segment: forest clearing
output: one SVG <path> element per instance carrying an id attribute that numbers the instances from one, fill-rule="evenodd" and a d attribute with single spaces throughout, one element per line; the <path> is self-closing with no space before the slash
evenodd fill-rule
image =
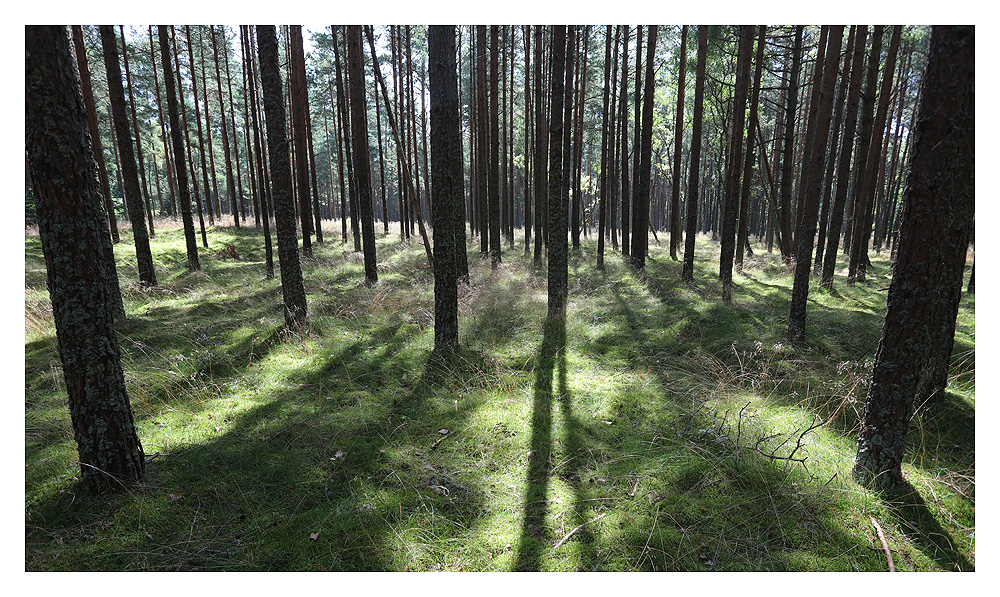
<path id="1" fill-rule="evenodd" d="M 566 26 L 44 26 L 25 26 L 25 571 L 975 571 L 975 26 Z"/>

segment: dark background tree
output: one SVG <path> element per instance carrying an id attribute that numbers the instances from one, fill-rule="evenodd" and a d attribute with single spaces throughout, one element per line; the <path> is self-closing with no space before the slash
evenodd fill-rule
<path id="1" fill-rule="evenodd" d="M 114 321 L 113 300 L 107 279 L 111 269 L 103 245 L 107 230 L 78 73 L 70 49 L 70 29 L 58 26 L 29 26 L 25 28 L 25 144 L 37 201 L 39 231 L 46 263 L 47 279 L 72 423 L 79 456 L 81 477 L 85 485 L 96 492 L 121 487 L 124 482 L 140 480 L 144 469 L 144 453 L 135 428 L 124 377 Z"/>

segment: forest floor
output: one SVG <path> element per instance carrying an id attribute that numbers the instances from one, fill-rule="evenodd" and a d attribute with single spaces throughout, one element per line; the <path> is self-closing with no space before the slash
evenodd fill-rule
<path id="1" fill-rule="evenodd" d="M 651 242 L 645 274 L 636 275 L 609 246 L 604 271 L 596 270 L 593 238 L 570 257 L 568 316 L 563 338 L 545 331 L 546 277 L 524 255 L 522 236 L 493 273 L 470 243 L 471 286 L 460 289 L 460 352 L 448 362 L 433 358 L 433 283 L 420 242 L 400 243 L 398 233 L 378 238 L 379 283 L 365 287 L 362 257 L 340 242 L 340 222 L 325 222 L 327 242 L 302 262 L 311 325 L 304 333 L 282 331 L 280 276 L 266 280 L 260 231 L 211 228 L 200 272 L 187 273 L 182 229 L 162 220 L 151 243 L 160 286 L 139 287 L 130 232 L 115 249 L 128 320 L 118 327 L 127 387 L 148 464 L 143 482 L 112 495 L 93 497 L 81 487 L 38 236 L 25 236 L 25 570 L 215 571 L 514 571 L 885 571 L 889 564 L 875 525 L 881 528 L 897 570 L 973 570 L 975 563 L 975 296 L 963 294 L 947 395 L 939 403 L 918 405 L 909 432 L 902 491 L 881 495 L 859 487 L 851 479 L 858 426 L 883 319 L 890 269 L 889 254 L 873 255 L 867 282 L 848 286 L 840 269 L 832 291 L 810 288 L 805 344 L 785 342 L 793 270 L 760 245 L 734 280 L 732 304 L 721 302 L 717 242 L 698 238 L 694 286 L 680 283 L 681 262 L 670 260 L 663 237 Z"/>

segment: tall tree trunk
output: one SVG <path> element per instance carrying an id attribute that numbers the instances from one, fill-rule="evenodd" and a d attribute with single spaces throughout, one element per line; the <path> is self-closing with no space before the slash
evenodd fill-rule
<path id="1" fill-rule="evenodd" d="M 170 193 L 170 213 L 176 222 L 178 214 L 177 202 L 175 186 L 175 181 L 169 145 L 167 139 L 166 125 L 167 121 L 163 113 L 160 90 L 158 71 L 156 67 L 156 51 L 153 39 L 153 29 L 151 25 L 148 30 L 150 45 L 150 58 L 154 79 L 159 124 L 161 139 L 163 146 L 166 176 Z M 103 154 L 100 159 L 103 161 Z"/>
<path id="2" fill-rule="evenodd" d="M 610 89 L 614 83 L 611 78 L 612 26 L 608 24 L 605 34 L 605 47 L 604 60 L 605 64 L 601 137 L 601 169 L 599 177 L 599 199 L 597 268 L 603 270 L 604 264 L 605 233 L 607 220 L 610 165 L 609 153 L 610 141 L 609 136 L 610 112 Z"/>
<path id="3" fill-rule="evenodd" d="M 741 181 L 743 166 L 743 141 L 745 125 L 745 117 L 750 75 L 750 66 L 753 44 L 753 26 L 740 26 L 736 82 L 733 103 L 733 115 L 725 183 L 725 198 L 720 249 L 720 278 L 722 282 L 722 295 L 725 302 L 731 302 L 733 261 L 735 254 L 737 218 L 740 210 Z"/>
<path id="4" fill-rule="evenodd" d="M 197 128 L 198 151 L 203 178 L 202 195 L 204 199 L 205 208 L 208 213 L 209 225 L 214 227 L 214 213 L 207 167 L 205 156 L 205 149 L 197 88 L 197 80 L 193 50 L 193 42 L 189 26 L 185 26 L 185 33 L 187 41 L 189 56 L 189 72 L 191 76 L 192 88 L 192 100 L 194 105 Z M 207 249 L 207 238 L 203 239 Z"/>
<path id="5" fill-rule="evenodd" d="M 489 133 L 490 145 L 488 157 L 489 167 L 489 183 L 488 187 L 489 199 L 489 242 L 491 261 L 491 269 L 496 269 L 501 262 L 501 248 L 500 177 L 499 166 L 501 161 L 500 146 L 499 109 L 500 111 L 498 87 L 499 78 L 498 67 L 499 52 L 498 47 L 498 26 L 494 25 L 491 29 L 490 36 L 489 123 Z"/>
<path id="6" fill-rule="evenodd" d="M 544 108 L 546 95 L 543 80 L 542 62 L 543 58 L 543 25 L 536 25 L 534 31 L 535 48 L 534 53 L 535 107 L 533 116 L 535 120 L 534 149 L 534 200 L 535 216 L 534 223 L 535 235 L 533 261 L 535 267 L 541 266 L 542 248 L 545 238 L 545 219 L 547 214 L 548 146 L 547 124 Z"/>
<path id="7" fill-rule="evenodd" d="M 364 57 L 361 26 L 348 26 L 346 35 L 348 64 L 348 82 L 351 98 L 352 126 L 352 144 L 354 151 L 355 180 L 357 180 L 360 223 L 362 228 L 362 237 L 364 252 L 365 276 L 367 285 L 374 285 L 378 280 L 377 271 L 373 212 L 371 193 L 371 181 L 366 101 L 365 92 Z"/>
<path id="8" fill-rule="evenodd" d="M 160 40 L 160 55 L 163 66 L 163 81 L 167 98 L 167 113 L 170 119 L 170 134 L 174 152 L 174 170 L 177 175 L 177 194 L 180 205 L 181 219 L 184 223 L 184 237 L 187 247 L 188 271 L 196 271 L 201 269 L 201 264 L 198 259 L 198 242 L 195 237 L 194 224 L 191 215 L 191 194 L 188 189 L 187 166 L 184 157 L 184 139 L 181 135 L 181 125 L 178 110 L 177 94 L 174 90 L 174 70 L 170 55 L 170 31 L 166 25 L 160 25 L 158 32 Z"/>
<path id="9" fill-rule="evenodd" d="M 112 26 L 100 26 L 100 31 L 108 83 L 109 95 L 111 100 L 115 132 L 119 147 L 120 159 L 120 167 L 124 181 L 124 189 L 126 204 L 132 225 L 140 283 L 149 286 L 155 286 L 157 281 L 150 248 L 135 157 L 126 110 L 126 103 L 117 51 L 115 34 Z"/>
<path id="10" fill-rule="evenodd" d="M 833 275 L 835 271 L 844 213 L 844 207 L 848 197 L 851 173 L 851 156 L 854 146 L 854 134 L 857 126 L 861 89 L 861 82 L 864 77 L 864 51 L 867 34 L 867 26 L 852 26 L 853 37 L 848 40 L 854 43 L 847 57 L 851 62 L 850 68 L 845 64 L 842 86 L 847 85 L 848 89 L 844 127 L 844 134 L 841 140 L 837 171 L 837 185 L 832 204 L 820 284 L 821 287 L 832 288 Z"/>
<path id="11" fill-rule="evenodd" d="M 755 143 L 759 128 L 759 95 L 761 82 L 766 30 L 766 26 L 762 25 L 758 27 L 758 36 L 754 70 L 753 85 L 750 97 L 748 110 L 750 119 L 748 125 L 743 171 L 743 177 L 740 196 L 740 205 L 736 247 L 735 267 L 742 274 L 745 248 L 749 250 L 750 210 L 750 189 L 753 176 L 753 169 L 755 153 Z"/>
<path id="12" fill-rule="evenodd" d="M 230 208 L 233 215 L 235 228 L 240 228 L 240 211 L 237 201 L 235 180 L 233 174 L 233 167 L 229 141 L 229 128 L 225 112 L 225 104 L 221 82 L 221 74 L 215 26 L 211 26 L 211 34 L 213 49 L 213 54 L 216 72 L 217 94 L 219 99 L 220 117 L 220 126 L 222 134 L 227 191 L 230 201 Z M 235 128 L 234 130 L 234 141 L 235 139 Z"/>
<path id="13" fill-rule="evenodd" d="M 430 90 L 430 137 L 433 166 L 431 171 L 434 199 L 431 206 L 434 235 L 435 352 L 449 352 L 458 348 L 458 251 L 464 248 L 464 222 L 463 214 L 464 186 L 460 157 L 462 149 L 460 123 L 460 107 L 456 74 L 455 26 L 429 26 L 428 31 L 428 43 Z"/>
<path id="14" fill-rule="evenodd" d="M 192 174 L 189 180 L 193 193 L 193 197 L 199 219 L 199 226 L 204 248 L 208 249 L 207 236 L 204 223 L 204 219 L 193 160 L 193 151 L 191 146 L 189 130 L 186 116 L 187 112 L 184 101 L 183 81 L 181 76 L 179 55 L 176 36 L 176 32 L 171 25 L 171 31 L 175 31 L 172 37 L 173 60 L 177 73 L 177 98 L 179 102 L 180 123 L 182 127 L 187 169 Z"/>
<path id="15" fill-rule="evenodd" d="M 938 376 L 947 369 L 961 293 L 962 275 L 969 241 L 974 223 L 974 160 L 975 136 L 974 113 L 974 27 L 934 26 L 932 30 L 908 179 L 904 192 L 902 227 L 887 300 L 886 319 L 876 354 L 871 384 L 867 395 L 854 470 L 857 482 L 888 490 L 904 482 L 901 469 L 909 421 L 912 416 L 914 402 L 926 399 L 928 390 L 942 391 L 947 378 Z M 941 232 L 934 242 L 927 242 L 927 229 Z"/>
<path id="16" fill-rule="evenodd" d="M 658 28 L 649 26 L 646 54 L 646 71 L 644 79 L 644 89 L 641 143 L 639 149 L 641 153 L 637 187 L 635 196 L 633 216 L 633 229 L 635 233 L 632 239 L 631 253 L 632 265 L 638 270 L 644 269 L 648 238 L 650 197 L 650 190 L 654 88 L 654 59 Z"/>
<path id="17" fill-rule="evenodd" d="M 550 145 L 548 185 L 548 276 L 547 321 L 552 322 L 564 322 L 568 285 L 567 209 L 562 189 L 563 115 L 565 65 L 566 25 L 554 25 L 552 32 L 552 91 L 550 125 Z"/>
<path id="18" fill-rule="evenodd" d="M 681 33 L 681 42 L 679 71 L 674 134 L 675 137 L 670 210 L 670 258 L 677 261 L 677 251 L 681 240 L 680 217 L 680 190 L 682 174 L 681 169 L 681 158 L 683 142 L 684 99 L 685 85 L 687 45 L 687 26 L 683 25 Z"/>
<path id="19" fill-rule="evenodd" d="M 858 212 L 857 206 L 862 203 L 862 193 L 864 185 L 864 174 L 869 152 L 874 121 L 877 75 L 880 65 L 883 36 L 883 27 L 875 25 L 866 74 L 865 87 L 862 98 L 860 131 L 856 142 L 857 150 L 855 155 L 852 190 L 845 223 L 844 253 L 853 258 L 853 244 L 855 237 L 855 218 Z M 854 278 L 857 270 L 852 258 L 849 263 L 849 281 Z"/>
<path id="20" fill-rule="evenodd" d="M 137 120 L 133 88 L 127 54 L 127 46 L 125 42 L 124 27 L 120 25 L 122 40 L 122 57 L 124 66 L 126 83 L 128 90 L 128 96 L 132 127 L 135 137 L 135 153 L 140 181 L 140 188 L 149 228 L 149 237 L 155 237 L 153 217 L 150 201 L 148 184 L 146 179 L 142 148 L 141 135 Z"/>
<path id="21" fill-rule="evenodd" d="M 294 164 L 298 202 L 298 210 L 302 240 L 302 252 L 304 257 L 312 257 L 311 235 L 313 226 L 310 199 L 308 144 L 307 135 L 306 114 L 308 110 L 308 102 L 302 34 L 300 25 L 289 26 L 289 69 L 291 116 L 291 133 L 295 160 Z"/>
<path id="22" fill-rule="evenodd" d="M 114 320 L 114 301 L 106 244 L 110 246 L 91 147 L 79 77 L 71 53 L 69 28 L 56 26 L 25 26 L 25 148 L 37 201 L 37 213 L 58 344 L 83 483 L 95 492 L 118 488 L 141 478 L 144 467 L 144 452 L 136 431 L 127 393 Z"/>
<path id="23" fill-rule="evenodd" d="M 101 137 L 98 128 L 96 106 L 94 101 L 91 80 L 81 26 L 73 25 L 72 31 L 83 96 L 87 115 L 88 129 L 97 166 L 106 215 L 109 221 L 109 226 L 113 243 L 120 243 L 120 236 L 111 196 Z"/>
<path id="24" fill-rule="evenodd" d="M 858 203 L 855 209 L 855 218 L 852 236 L 855 241 L 852 245 L 849 269 L 849 282 L 861 281 L 865 279 L 868 262 L 868 247 L 872 229 L 873 209 L 878 173 L 884 160 L 882 145 L 890 97 L 902 27 L 898 25 L 893 27 L 889 44 L 871 137 Z"/>
<path id="25" fill-rule="evenodd" d="M 251 172 L 256 171 L 258 205 L 256 212 L 263 222 L 265 245 L 265 271 L 266 279 L 272 279 L 274 275 L 273 246 L 270 231 L 270 211 L 269 206 L 270 186 L 264 158 L 264 143 L 262 139 L 261 113 L 258 96 L 257 77 L 259 70 L 256 65 L 252 31 L 250 27 L 243 25 L 241 29 L 241 44 L 243 52 L 244 73 L 247 77 L 245 86 L 248 90 L 248 121 L 253 129 L 254 163 L 250 165 Z"/>
<path id="26" fill-rule="evenodd" d="M 818 205 L 822 190 L 822 181 L 832 106 L 842 43 L 844 26 L 830 26 L 826 36 L 821 34 L 821 40 L 827 39 L 828 43 L 824 54 L 824 64 L 820 66 L 818 57 L 816 69 L 821 71 L 822 78 L 819 93 L 814 95 L 817 101 L 816 131 L 812 137 L 814 145 L 811 151 L 800 226 L 797 236 L 798 241 L 788 333 L 789 341 L 800 342 L 805 339 L 805 322 L 812 253 L 818 216 Z"/>
<path id="27" fill-rule="evenodd" d="M 277 39 L 274 26 L 257 26 L 258 48 L 264 111 L 267 123 L 267 136 L 273 196 L 286 327 L 300 330 L 307 322 L 307 304 L 300 267 L 288 147 L 288 140 L 285 128 L 285 110 L 282 93 L 281 77 L 279 68 Z"/>
<path id="28" fill-rule="evenodd" d="M 699 180 L 704 104 L 704 94 L 706 67 L 708 26 L 699 25 L 698 53 L 695 80 L 694 108 L 692 127 L 692 137 L 690 150 L 691 160 L 689 167 L 684 261 L 682 267 L 682 280 L 693 283 L 693 263 L 698 221 Z"/>
<path id="29" fill-rule="evenodd" d="M 629 28 L 626 24 L 623 38 L 622 65 L 622 72 L 620 88 L 619 118 L 620 174 L 621 236 L 622 255 L 627 258 L 630 253 L 630 210 L 628 140 L 627 130 L 628 126 L 627 90 L 629 58 L 628 51 Z M 633 146 L 633 152 L 637 149 Z"/>
<path id="30" fill-rule="evenodd" d="M 785 262 L 789 262 L 793 256 L 792 237 L 792 207 L 791 203 L 793 176 L 793 157 L 795 137 L 795 118 L 798 95 L 798 81 L 802 48 L 802 26 L 796 26 L 795 34 L 788 77 L 787 99 L 785 108 L 784 127 L 785 136 L 782 154 L 779 213 L 779 222 L 782 258 Z"/>

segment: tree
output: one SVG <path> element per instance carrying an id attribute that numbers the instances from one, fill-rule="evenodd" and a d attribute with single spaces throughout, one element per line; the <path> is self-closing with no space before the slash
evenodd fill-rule
<path id="1" fill-rule="evenodd" d="M 733 261 L 735 253 L 737 219 L 739 212 L 743 163 L 743 143 L 746 107 L 750 75 L 750 66 L 753 43 L 753 26 L 740 26 L 737 65 L 737 73 L 733 104 L 733 114 L 728 157 L 727 174 L 725 181 L 725 198 L 720 251 L 720 276 L 723 288 L 723 301 L 731 302 Z"/>
<path id="2" fill-rule="evenodd" d="M 854 43 L 849 56 L 851 63 L 850 68 L 845 64 L 842 86 L 847 84 L 848 73 L 850 77 L 848 92 L 844 128 L 845 132 L 841 140 L 840 152 L 837 169 L 837 186 L 834 196 L 827 236 L 827 241 L 821 275 L 821 287 L 831 288 L 835 269 L 844 215 L 844 206 L 847 200 L 851 173 L 851 156 L 854 146 L 854 136 L 852 132 L 856 130 L 861 90 L 861 82 L 864 76 L 864 50 L 867 33 L 867 26 L 853 26 L 853 38 L 848 39 Z"/>
<path id="3" fill-rule="evenodd" d="M 482 157 L 489 162 L 488 184 L 489 218 L 489 241 L 491 261 L 491 269 L 496 269 L 501 262 L 501 223 L 500 200 L 501 191 L 500 186 L 501 177 L 499 168 L 501 160 L 500 151 L 500 137 L 502 132 L 499 126 L 499 113 L 500 109 L 498 87 L 499 77 L 498 68 L 498 34 L 499 26 L 493 25 L 490 32 L 489 116 L 489 152 Z"/>
<path id="4" fill-rule="evenodd" d="M 346 38 L 348 57 L 348 84 L 350 95 L 352 146 L 354 150 L 354 167 L 357 184 L 357 198 L 362 236 L 366 283 L 373 286 L 378 280 L 376 260 L 374 221 L 371 192 L 371 180 L 364 68 L 364 55 L 361 38 L 361 26 L 348 26 Z"/>
<path id="5" fill-rule="evenodd" d="M 537 267 L 541 265 L 542 247 L 545 239 L 546 211 L 547 201 L 546 197 L 548 170 L 547 165 L 549 140 L 548 135 L 546 117 L 544 110 L 546 99 L 544 92 L 542 62 L 543 58 L 543 26 L 537 24 L 534 28 L 534 62 L 535 100 L 533 116 L 535 121 L 533 162 L 534 166 L 534 235 L 533 263 Z"/>
<path id="6" fill-rule="evenodd" d="M 632 266 L 639 270 L 644 269 L 648 239 L 650 195 L 654 85 L 654 62 L 657 33 L 657 26 L 650 26 L 648 35 L 643 105 L 642 128 L 640 151 L 640 163 L 636 195 L 633 204 L 633 231 L 631 251 Z"/>
<path id="7" fill-rule="evenodd" d="M 464 221 L 463 215 L 464 183 L 460 155 L 462 149 L 455 51 L 455 26 L 429 26 L 428 33 L 430 96 L 430 137 L 432 160 L 431 181 L 434 194 L 432 209 L 434 236 L 435 352 L 446 352 L 458 348 L 458 251 L 464 248 Z"/>
<path id="8" fill-rule="evenodd" d="M 73 429 L 77 446 L 83 484 L 98 493 L 141 478 L 144 468 L 144 453 L 136 431 L 125 384 L 114 321 L 114 306 L 108 282 L 111 267 L 104 246 L 107 230 L 78 73 L 71 54 L 69 28 L 56 26 L 29 26 L 25 28 L 25 145 L 37 202 L 39 232 L 46 264 L 47 278 Z"/>
<path id="9" fill-rule="evenodd" d="M 805 339 L 805 324 L 807 299 L 818 215 L 819 199 L 822 193 L 822 178 L 825 165 L 828 136 L 844 26 L 831 26 L 825 37 L 821 32 L 821 48 L 825 40 L 828 46 L 821 55 L 826 61 L 821 67 L 817 58 L 817 70 L 822 69 L 822 80 L 814 99 L 817 105 L 815 132 L 812 136 L 813 146 L 809 154 L 808 175 L 803 196 L 802 216 L 796 236 L 797 246 L 788 335 L 789 341 L 801 341 Z"/>
<path id="10" fill-rule="evenodd" d="M 936 375 L 940 364 L 948 365 L 961 289 L 965 258 L 974 220 L 974 82 L 975 32 L 973 26 L 934 26 L 932 31 L 906 188 L 903 199 L 903 217 L 887 302 L 887 311 L 866 401 L 854 470 L 857 482 L 886 490 L 904 482 L 901 469 L 907 431 L 915 399 L 921 398 L 921 387 Z M 926 230 L 940 231 L 934 242 L 927 242 Z"/>
<path id="11" fill-rule="evenodd" d="M 888 110 L 896 59 L 902 27 L 898 25 L 893 27 L 881 84 L 868 153 L 864 168 L 861 192 L 855 209 L 854 230 L 852 236 L 855 240 L 851 248 L 851 258 L 849 266 L 849 281 L 861 281 L 865 279 L 868 260 L 867 252 L 872 228 L 873 210 L 878 173 L 885 156 L 881 150 Z"/>
<path id="12" fill-rule="evenodd" d="M 189 271 L 201 270 L 191 210 L 191 199 L 188 181 L 184 144 L 179 115 L 178 99 L 175 89 L 175 79 L 170 50 L 170 31 L 167 25 L 159 25 L 158 33 L 168 110 L 172 148 L 174 153 L 174 168 L 177 181 L 178 199 L 185 235 Z"/>
<path id="13" fill-rule="evenodd" d="M 610 113 L 610 96 L 612 84 L 611 73 L 612 26 L 608 24 L 605 34 L 604 76 L 603 99 L 603 113 L 601 135 L 601 167 L 599 183 L 598 232 L 597 265 L 599 269 L 603 268 L 604 258 L 605 234 L 608 206 L 609 173 L 610 167 L 609 150 L 610 142 L 609 125 L 611 120 Z"/>
<path id="14" fill-rule="evenodd" d="M 285 124 L 285 113 L 278 59 L 277 39 L 274 26 L 257 26 L 258 49 L 264 112 L 266 120 L 267 139 L 275 217 L 286 327 L 296 329 L 305 325 L 307 320 L 306 299 L 300 267 L 288 147 Z"/>
<path id="15" fill-rule="evenodd" d="M 670 255 L 673 260 L 677 260 L 677 250 L 681 241 L 680 217 L 681 156 L 683 141 L 684 93 L 686 69 L 687 26 L 683 25 L 681 33 L 681 42 L 679 71 L 674 134 L 675 138 L 674 148 L 671 197 L 670 224 Z"/>
<path id="16" fill-rule="evenodd" d="M 793 159 L 795 140 L 795 118 L 798 94 L 798 79 L 801 60 L 803 26 L 799 25 L 795 30 L 793 47 L 791 51 L 790 66 L 786 58 L 786 71 L 788 78 L 784 119 L 784 130 L 785 136 L 783 141 L 780 172 L 781 178 L 779 193 L 779 235 L 782 258 L 787 262 L 791 260 L 794 249 L 792 243 L 791 201 L 793 177 Z"/>
<path id="17" fill-rule="evenodd" d="M 220 116 L 220 126 L 222 133 L 227 191 L 230 201 L 230 206 L 234 219 L 235 228 L 240 228 L 240 211 L 237 202 L 236 186 L 233 171 L 229 139 L 229 129 L 225 113 L 225 104 L 222 90 L 218 48 L 215 26 L 211 26 L 211 35 L 216 73 L 217 91 L 219 100 Z M 236 142 L 235 128 L 233 141 Z"/>
<path id="18" fill-rule="evenodd" d="M 701 24 L 699 31 L 698 52 L 695 82 L 694 110 L 692 128 L 692 137 L 690 150 L 691 158 L 689 170 L 684 258 L 682 268 L 682 280 L 693 282 L 693 261 L 698 220 L 697 215 L 699 191 L 700 157 L 704 104 L 708 27 Z"/>
<path id="19" fill-rule="evenodd" d="M 305 71 L 305 62 L 301 26 L 290 26 L 289 61 L 290 80 L 291 129 L 295 159 L 294 164 L 298 197 L 298 210 L 302 235 L 302 248 L 304 257 L 312 257 L 312 249 L 310 237 L 312 230 L 312 211 L 310 203 L 310 192 L 308 164 L 309 160 L 308 154 L 306 117 L 308 112 L 308 95 Z"/>
<path id="20" fill-rule="evenodd" d="M 102 192 L 110 225 L 111 234 L 114 243 L 120 242 L 120 237 L 111 197 L 101 138 L 98 127 L 97 116 L 82 29 L 79 24 L 72 26 L 74 44 L 87 114 L 88 125 L 99 174 Z"/>
<path id="21" fill-rule="evenodd" d="M 552 70 L 550 132 L 550 146 L 548 174 L 548 220 L 547 229 L 548 265 L 548 280 L 547 317 L 549 322 L 561 322 L 565 320 L 565 310 L 568 288 L 568 274 L 567 205 L 563 194 L 562 173 L 563 129 L 563 116 L 564 106 L 566 25 L 555 25 L 552 31 Z"/>
<path id="22" fill-rule="evenodd" d="M 154 287 L 157 283 L 149 242 L 132 138 L 127 115 L 123 85 L 117 50 L 116 38 L 113 26 L 100 26 L 101 36 L 115 131 L 118 142 L 121 159 L 120 165 L 125 185 L 125 197 L 133 232 L 140 284 Z"/>

